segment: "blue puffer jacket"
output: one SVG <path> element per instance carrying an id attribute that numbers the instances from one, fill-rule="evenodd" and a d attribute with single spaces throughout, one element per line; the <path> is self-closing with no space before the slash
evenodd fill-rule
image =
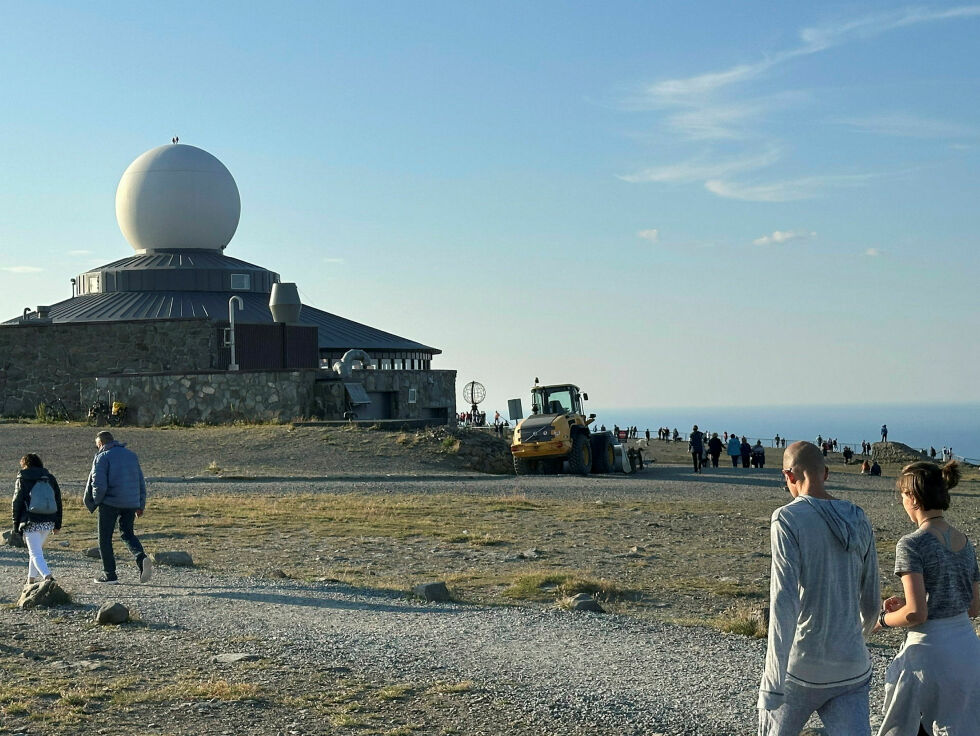
<path id="1" fill-rule="evenodd" d="M 144 478 L 137 455 L 126 448 L 124 443 L 113 441 L 104 446 L 95 456 L 89 478 L 86 487 L 84 499 L 86 507 L 91 511 L 104 503 L 108 506 L 126 509 L 144 509 L 146 502 L 146 487 Z"/>
<path id="2" fill-rule="evenodd" d="M 737 437 L 733 436 L 728 440 L 727 447 L 727 454 L 731 456 L 739 456 L 741 453 L 741 445 L 740 441 Z"/>

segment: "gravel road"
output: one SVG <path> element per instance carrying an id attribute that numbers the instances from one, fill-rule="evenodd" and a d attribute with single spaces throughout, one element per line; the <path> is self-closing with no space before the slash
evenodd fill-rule
<path id="1" fill-rule="evenodd" d="M 86 623 L 101 603 L 116 599 L 138 611 L 144 625 L 135 633 L 112 636 L 112 651 L 141 660 L 149 650 L 159 660 L 167 660 L 174 636 L 181 642 L 206 642 L 176 662 L 178 669 L 207 667 L 216 652 L 244 652 L 261 656 L 262 661 L 299 671 L 345 671 L 373 682 L 473 681 L 475 689 L 458 733 L 540 734 L 551 733 L 649 734 L 729 736 L 754 733 L 756 690 L 766 642 L 697 627 L 684 627 L 614 615 L 573 614 L 556 610 L 448 604 L 425 604 L 399 596 L 336 585 L 224 575 L 214 571 L 160 567 L 150 585 L 125 584 L 110 588 L 89 582 L 98 564 L 52 539 L 48 561 L 77 604 L 61 621 L 84 642 L 106 636 Z M 199 494 L 215 487 L 222 492 L 357 491 L 395 492 L 405 490 L 494 492 L 527 480 L 468 477 L 308 479 L 209 482 L 159 478 L 152 481 L 153 494 Z M 650 491 L 642 485 L 564 478 L 538 480 L 531 493 L 621 495 Z M 0 550 L 0 586 L 4 603 L 15 600 L 27 564 L 23 550 Z M 5 630 L 44 614 L 3 607 L 0 624 Z M 871 703 L 881 703 L 880 683 L 892 649 L 873 649 L 877 673 Z M 690 484 L 677 469 L 662 469 L 658 487 L 665 493 L 672 482 Z M 333 733 L 329 725 L 312 720 L 290 728 L 289 733 Z M 740 494 L 760 493 L 756 485 L 725 484 L 735 503 Z M 191 727 L 171 711 L 171 720 L 154 717 L 182 734 Z M 248 717 L 238 713 L 234 729 L 248 733 Z M 697 484 L 706 495 L 719 490 L 708 483 Z M 267 723 L 255 721 L 256 733 L 266 733 Z M 60 662 L 65 653 L 54 651 L 49 657 Z"/>

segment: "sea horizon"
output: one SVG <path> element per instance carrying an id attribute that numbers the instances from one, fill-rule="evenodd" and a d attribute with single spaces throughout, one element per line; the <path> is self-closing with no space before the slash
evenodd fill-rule
<path id="1" fill-rule="evenodd" d="M 597 414 L 597 422 L 610 429 L 614 426 L 637 426 L 641 436 L 648 427 L 655 438 L 658 427 L 676 428 L 685 437 L 695 423 L 703 431 L 723 433 L 727 432 L 762 440 L 765 445 L 777 435 L 790 441 L 802 440 L 815 441 L 818 436 L 838 440 L 839 445 L 860 446 L 862 441 L 879 442 L 882 423 L 888 425 L 888 441 L 900 442 L 918 450 L 927 450 L 934 446 L 938 454 L 943 446 L 951 447 L 956 457 L 980 464 L 980 402 L 956 403 L 925 403 L 786 405 L 754 405 L 715 407 L 695 406 L 687 407 L 587 408 Z"/>

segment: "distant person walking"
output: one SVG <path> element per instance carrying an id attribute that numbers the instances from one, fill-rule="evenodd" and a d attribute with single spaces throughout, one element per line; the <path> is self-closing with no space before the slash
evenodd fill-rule
<path id="1" fill-rule="evenodd" d="M 882 443 L 887 442 L 888 430 L 887 425 L 883 424 L 881 428 L 881 439 Z"/>
<path id="2" fill-rule="evenodd" d="M 709 440 L 707 446 L 708 451 L 711 461 L 712 466 L 716 468 L 719 466 L 719 459 L 724 449 L 724 446 L 716 431 Z"/>
<path id="3" fill-rule="evenodd" d="M 13 531 L 22 534 L 29 553 L 27 584 L 31 584 L 42 579 L 53 579 L 43 553 L 43 546 L 50 533 L 58 533 L 62 525 L 62 502 L 60 489 L 55 477 L 45 469 L 39 455 L 28 453 L 20 459 L 20 470 L 16 477 L 12 502 Z"/>
<path id="4" fill-rule="evenodd" d="M 975 550 L 969 539 L 945 519 L 945 512 L 950 506 L 950 490 L 957 485 L 961 473 L 955 461 L 940 468 L 933 463 L 921 460 L 904 467 L 897 483 L 905 511 L 916 530 L 898 540 L 894 573 L 901 578 L 904 595 L 887 598 L 878 619 L 881 628 L 904 627 L 908 629 L 902 649 L 886 671 L 884 717 L 878 736 L 901 736 L 926 732 L 932 734 L 975 734 L 980 726 L 980 641 L 970 619 L 980 615 L 980 575 Z"/>
<path id="5" fill-rule="evenodd" d="M 753 468 L 763 469 L 765 465 L 765 450 L 760 440 L 758 440 L 751 450 L 751 458 Z"/>
<path id="6" fill-rule="evenodd" d="M 743 468 L 748 468 L 750 465 L 752 446 L 748 443 L 747 438 L 743 436 L 739 445 L 740 455 Z"/>
<path id="7" fill-rule="evenodd" d="M 870 736 L 869 687 L 872 664 L 863 636 L 872 632 L 881 605 L 877 556 L 872 528 L 863 510 L 848 501 L 833 498 L 824 488 L 829 472 L 819 448 L 807 441 L 790 444 L 783 458 L 783 473 L 792 501 L 773 512 L 770 525 L 771 545 L 770 611 L 767 652 L 759 697 L 759 736 L 797 736 L 814 711 L 819 714 L 827 733 L 851 736 Z"/>
<path id="8" fill-rule="evenodd" d="M 689 437 L 689 451 L 692 456 L 693 464 L 695 473 L 702 473 L 702 459 L 704 452 L 704 448 L 703 433 L 698 430 L 698 426 L 694 425 L 691 433 Z"/>
<path id="9" fill-rule="evenodd" d="M 152 563 L 134 532 L 134 518 L 143 515 L 146 507 L 146 485 L 137 455 L 115 440 L 110 432 L 104 430 L 97 435 L 95 443 L 97 448 L 83 498 L 86 507 L 92 512 L 98 511 L 98 539 L 104 573 L 95 579 L 95 583 L 118 583 L 112 538 L 117 522 L 124 542 L 135 558 L 141 584 L 149 581 L 153 571 Z"/>
<path id="10" fill-rule="evenodd" d="M 737 436 L 733 432 L 729 438 L 727 444 L 727 452 L 731 459 L 733 467 L 738 467 L 739 460 L 741 456 L 741 444 Z"/>

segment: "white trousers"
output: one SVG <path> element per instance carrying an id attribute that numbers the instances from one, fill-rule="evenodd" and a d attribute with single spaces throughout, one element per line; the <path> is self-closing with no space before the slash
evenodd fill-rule
<path id="1" fill-rule="evenodd" d="M 44 557 L 43 550 L 43 545 L 50 532 L 49 528 L 32 531 L 25 531 L 23 535 L 24 539 L 29 551 L 29 565 L 28 578 L 42 578 L 48 576 L 50 572 Z"/>

